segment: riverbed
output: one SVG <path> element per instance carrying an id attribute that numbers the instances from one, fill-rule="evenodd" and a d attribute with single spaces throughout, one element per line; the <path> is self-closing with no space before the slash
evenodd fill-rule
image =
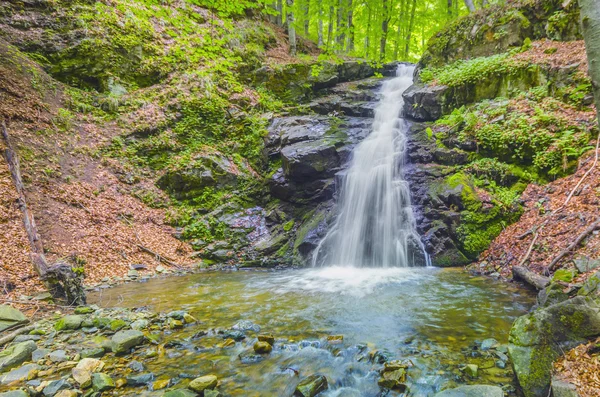
<path id="1" fill-rule="evenodd" d="M 501 385 L 508 391 L 513 390 L 513 375 L 509 364 L 504 367 L 499 361 L 513 320 L 527 311 L 534 302 L 534 297 L 513 284 L 505 284 L 488 278 L 474 277 L 460 269 L 418 268 L 372 268 L 331 267 L 301 270 L 269 271 L 208 272 L 181 277 L 151 279 L 145 282 L 127 284 L 90 294 L 90 301 L 101 306 L 147 307 L 154 311 L 186 310 L 199 320 L 198 324 L 172 334 L 170 342 L 177 347 L 167 355 L 144 363 L 158 376 L 183 379 L 187 374 L 214 373 L 221 379 L 220 391 L 229 396 L 291 396 L 299 378 L 317 373 L 327 376 L 331 388 L 324 396 L 377 396 L 381 391 L 377 382 L 381 360 L 401 359 L 411 361 L 408 381 L 412 396 L 428 396 L 441 389 L 467 383 L 483 383 Z M 272 354 L 260 357 L 251 354 L 257 332 L 275 335 L 276 341 Z M 248 337 L 233 344 L 223 342 L 232 336 L 223 331 L 237 324 L 249 329 Z M 475 378 L 464 373 L 465 364 L 475 364 L 480 368 Z M 482 350 L 481 342 L 494 338 L 497 342 L 493 349 Z M 329 336 L 343 336 L 343 341 L 328 342 Z M 205 336 L 197 337 L 200 330 L 210 330 Z"/>

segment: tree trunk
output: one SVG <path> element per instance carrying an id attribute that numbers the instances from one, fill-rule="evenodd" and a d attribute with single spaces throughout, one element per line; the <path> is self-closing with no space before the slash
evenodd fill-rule
<path id="1" fill-rule="evenodd" d="M 447 14 L 450 20 L 453 16 L 453 4 L 452 0 L 447 0 Z"/>
<path id="2" fill-rule="evenodd" d="M 310 0 L 305 0 L 304 11 L 304 35 L 307 39 L 309 37 L 309 33 L 310 17 L 309 18 L 310 10 Z"/>
<path id="3" fill-rule="evenodd" d="M 410 48 L 410 44 L 412 33 L 414 26 L 415 13 L 417 4 L 416 5 L 416 0 L 413 0 L 412 3 L 411 15 L 410 18 L 408 30 L 406 37 L 405 49 L 404 56 L 405 59 L 408 59 Z"/>
<path id="4" fill-rule="evenodd" d="M 334 6 L 332 5 L 329 10 L 329 22 L 328 27 L 327 46 L 327 50 L 330 47 L 333 33 L 333 22 L 334 10 Z"/>
<path id="5" fill-rule="evenodd" d="M 513 278 L 519 279 L 528 284 L 532 286 L 538 290 L 542 290 L 550 283 L 550 279 L 533 272 L 524 267 L 519 266 L 515 266 L 512 268 Z"/>
<path id="6" fill-rule="evenodd" d="M 276 9 L 278 13 L 276 17 L 276 21 L 277 25 L 282 26 L 283 26 L 283 0 L 277 0 L 277 2 Z"/>
<path id="7" fill-rule="evenodd" d="M 473 0 L 464 0 L 466 6 L 471 13 L 475 11 L 476 11 L 475 4 L 474 6 Z"/>
<path id="8" fill-rule="evenodd" d="M 600 115 L 600 7 L 597 0 L 579 0 L 581 22 L 585 43 L 588 62 L 588 72 L 591 79 L 596 105 L 596 110 Z M 598 117 L 599 124 L 600 126 L 600 117 Z"/>
<path id="9" fill-rule="evenodd" d="M 336 39 L 338 50 L 342 51 L 344 47 L 345 41 L 345 32 L 346 28 L 345 23 L 346 22 L 345 13 L 344 0 L 338 0 L 337 16 L 336 35 Z"/>
<path id="10" fill-rule="evenodd" d="M 322 1 L 319 1 L 318 6 L 318 46 L 319 48 L 323 46 L 324 42 L 323 37 L 323 12 Z"/>
<path id="11" fill-rule="evenodd" d="M 347 11 L 347 23 L 348 33 L 347 52 L 351 52 L 354 51 L 354 41 L 355 37 L 353 19 L 353 2 L 352 0 L 348 0 Z"/>
<path id="12" fill-rule="evenodd" d="M 365 48 L 365 58 L 369 59 L 370 51 L 370 43 L 371 27 L 372 13 L 372 9 L 369 5 L 368 8 L 368 19 L 366 31 L 365 42 L 364 44 Z"/>
<path id="13" fill-rule="evenodd" d="M 288 29 L 288 33 L 290 50 L 290 55 L 295 56 L 296 54 L 296 33 L 294 23 L 294 15 L 293 10 L 294 0 L 286 0 L 287 8 L 287 16 L 286 21 Z"/>
<path id="14" fill-rule="evenodd" d="M 382 0 L 383 10 L 382 31 L 382 35 L 380 41 L 380 61 L 384 61 L 385 59 L 387 40 L 388 31 L 390 18 L 389 19 L 388 0 Z"/>
<path id="15" fill-rule="evenodd" d="M 27 205 L 24 186 L 20 171 L 19 161 L 16 153 L 11 144 L 6 126 L 3 121 L 1 126 L 3 139 L 6 145 L 5 156 L 18 196 L 17 204 L 22 213 L 24 226 L 32 249 L 31 256 L 33 267 L 36 272 L 54 298 L 63 300 L 70 305 L 80 305 L 85 304 L 86 299 L 80 276 L 76 274 L 72 271 L 71 267 L 65 264 L 57 264 L 50 267 L 47 262 L 44 253 L 43 243 L 37 229 L 34 217 Z"/>

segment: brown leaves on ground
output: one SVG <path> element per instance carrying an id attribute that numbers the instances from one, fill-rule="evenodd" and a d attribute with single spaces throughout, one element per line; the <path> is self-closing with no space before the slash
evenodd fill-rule
<path id="1" fill-rule="evenodd" d="M 494 240 L 489 249 L 480 256 L 480 261 L 487 261 L 488 271 L 497 271 L 506 276 L 510 275 L 512 266 L 518 265 L 526 253 L 534 236 L 533 231 L 546 220 L 550 213 L 562 205 L 570 193 L 593 162 L 593 156 L 583 156 L 578 171 L 574 174 L 542 186 L 530 184 L 522 195 L 525 211 L 519 221 L 509 226 Z M 559 253 L 575 241 L 576 237 L 600 216 L 600 166 L 596 166 L 582 184 L 565 209 L 552 217 L 541 231 L 532 252 L 527 265 L 533 271 L 541 273 Z M 600 239 L 597 234 L 593 234 L 570 255 L 561 260 L 560 266 L 569 266 L 572 259 L 580 254 L 596 258 L 600 256 Z"/>
<path id="2" fill-rule="evenodd" d="M 575 67 L 583 73 L 587 73 L 588 68 L 584 40 L 577 41 L 561 42 L 545 39 L 531 42 L 531 48 L 521 53 L 512 56 L 512 60 L 522 61 L 526 64 L 531 64 L 548 65 L 553 68 L 565 67 L 571 65 Z"/>
<path id="3" fill-rule="evenodd" d="M 580 397 L 595 397 L 600 396 L 600 351 L 597 347 L 600 342 L 600 338 L 587 344 L 583 344 L 569 351 L 559 360 L 554 365 L 554 372 L 559 378 L 575 385 Z"/>

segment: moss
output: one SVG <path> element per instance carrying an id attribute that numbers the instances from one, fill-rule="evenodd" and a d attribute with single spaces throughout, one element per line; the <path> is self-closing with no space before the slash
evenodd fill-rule
<path id="1" fill-rule="evenodd" d="M 294 227 L 295 221 L 292 219 L 284 224 L 283 227 L 284 231 L 288 232 L 289 231 Z"/>
<path id="2" fill-rule="evenodd" d="M 552 278 L 552 281 L 560 281 L 564 282 L 569 283 L 573 280 L 576 275 L 576 271 L 573 270 L 575 269 L 558 269 L 554 274 Z"/>

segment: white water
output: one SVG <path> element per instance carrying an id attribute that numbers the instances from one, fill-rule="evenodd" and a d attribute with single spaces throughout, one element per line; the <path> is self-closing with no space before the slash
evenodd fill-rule
<path id="1" fill-rule="evenodd" d="M 416 229 L 414 214 L 411 205 L 408 183 L 403 177 L 402 167 L 405 159 L 407 122 L 400 116 L 403 105 L 402 93 L 411 85 L 414 67 L 400 64 L 396 78 L 384 82 L 381 90 L 382 98 L 375 110 L 375 115 L 371 134 L 354 149 L 351 162 L 342 182 L 338 207 L 339 213 L 335 223 L 313 254 L 313 266 L 374 267 L 405 267 L 429 264 L 429 260 Z"/>

